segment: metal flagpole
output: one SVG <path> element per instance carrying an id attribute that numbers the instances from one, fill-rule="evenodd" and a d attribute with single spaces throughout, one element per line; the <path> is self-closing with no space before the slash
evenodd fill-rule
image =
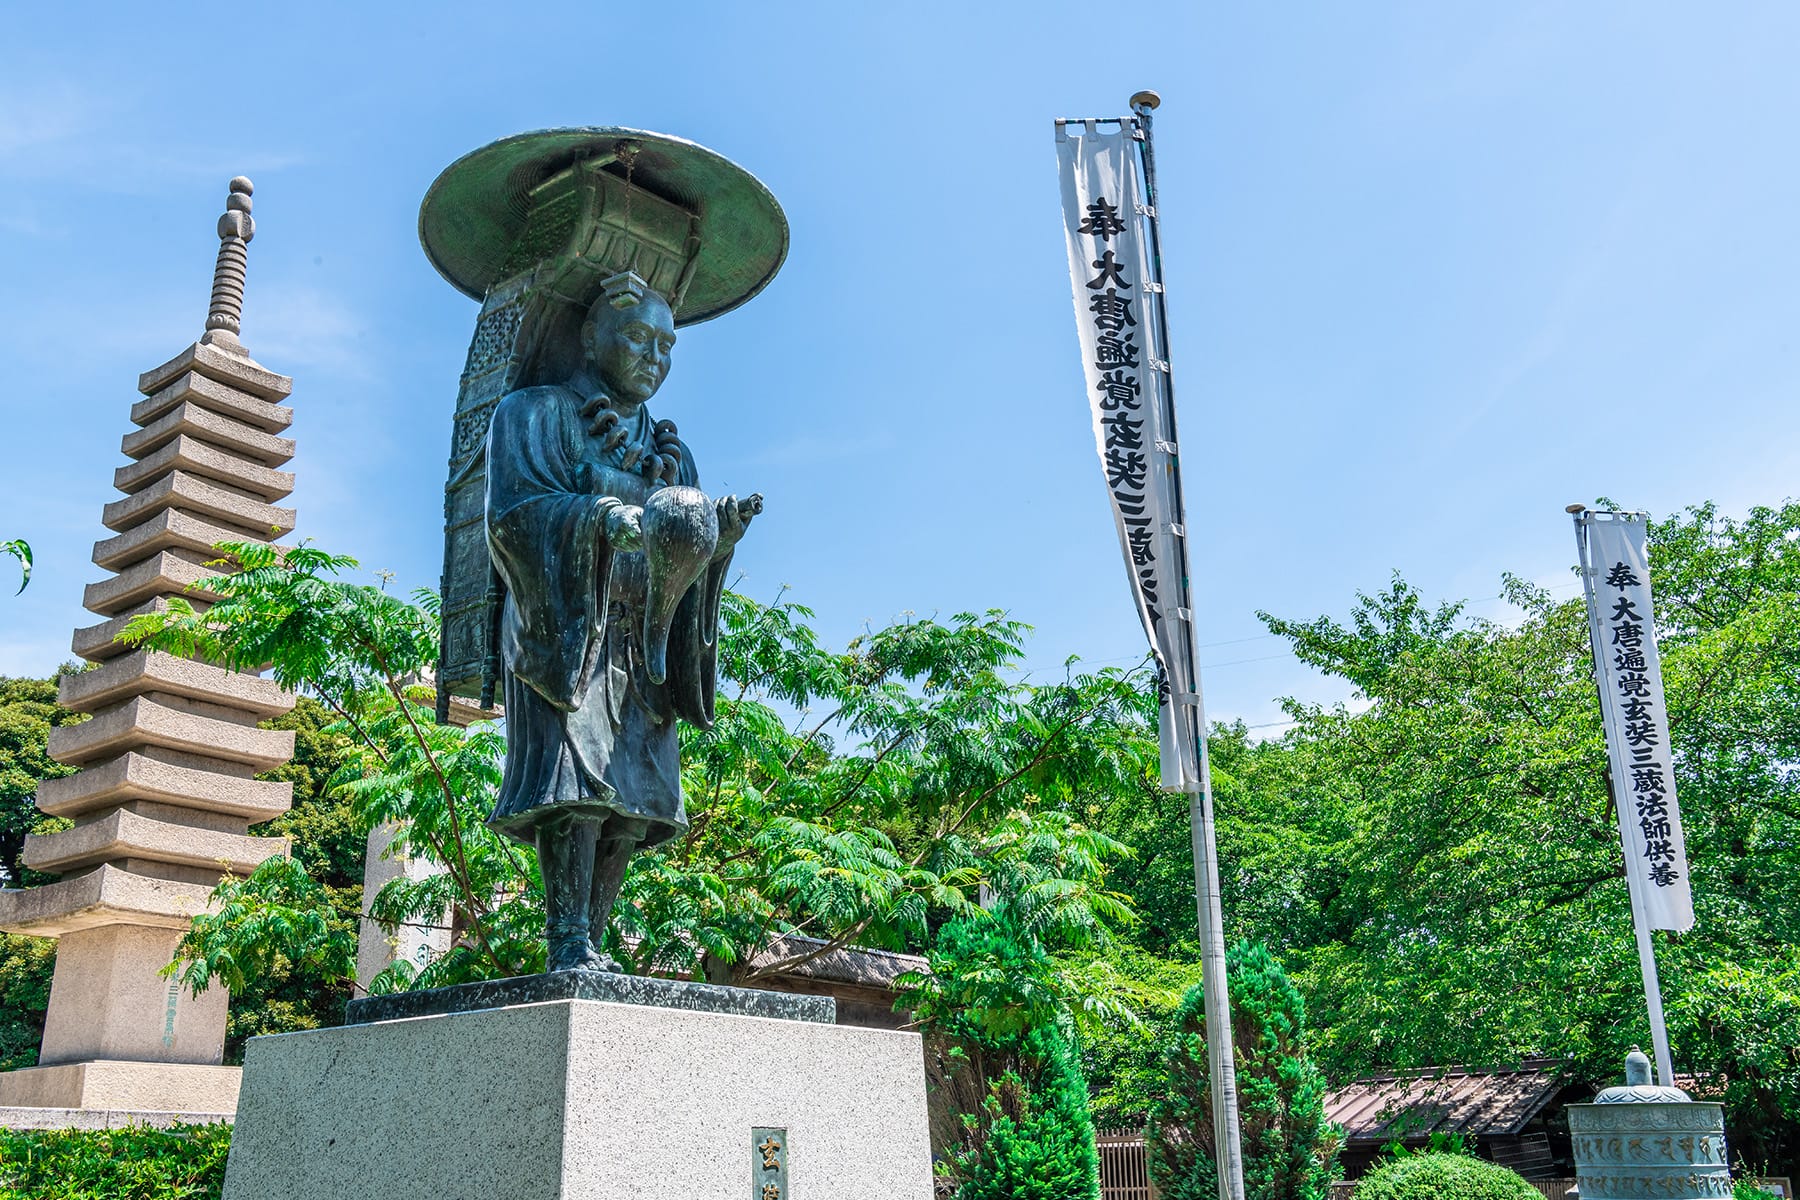
<path id="1" fill-rule="evenodd" d="M 1245 1200 L 1236 1081 L 1209 761 L 1206 748 L 1203 699 L 1200 690 L 1200 663 L 1192 611 L 1189 539 L 1184 532 L 1182 573 L 1179 606 L 1188 616 L 1186 692 L 1177 693 L 1172 709 L 1183 717 L 1196 750 L 1199 784 L 1188 791 L 1202 965 L 1214 1136 L 1220 1200 Z M 1181 485 L 1172 380 L 1167 365 L 1169 343 L 1151 134 L 1152 112 L 1161 102 L 1155 91 L 1141 91 L 1129 101 L 1138 121 L 1153 274 L 1152 296 L 1165 377 L 1163 420 L 1176 446 L 1174 486 L 1178 523 L 1186 531 L 1185 498 Z"/>
<path id="2" fill-rule="evenodd" d="M 1584 505 L 1574 504 L 1565 509 L 1573 516 L 1578 545 L 1579 562 L 1589 623 L 1594 675 L 1610 762 L 1606 776 L 1607 788 L 1619 822 L 1622 846 L 1628 855 L 1631 851 L 1625 844 L 1625 831 L 1630 828 L 1626 803 L 1611 769 L 1613 747 L 1622 745 L 1605 689 L 1601 658 L 1605 650 L 1594 571 L 1591 566 L 1587 534 L 1592 517 Z M 1638 890 L 1633 884 L 1627 868 L 1627 885 L 1660 1085 L 1674 1087 L 1672 1063 L 1652 937 Z"/>

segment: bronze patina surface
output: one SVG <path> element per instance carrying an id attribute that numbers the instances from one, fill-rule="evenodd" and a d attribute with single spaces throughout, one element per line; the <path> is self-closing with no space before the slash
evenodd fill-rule
<path id="1" fill-rule="evenodd" d="M 497 685 L 504 695 L 509 750 L 492 826 L 538 849 L 545 884 L 550 970 L 618 969 L 599 947 L 632 853 L 684 830 L 677 722 L 712 723 L 719 596 L 736 545 L 762 507 L 762 498 L 705 494 L 693 453 L 671 421 L 654 419 L 648 406 L 669 372 L 678 329 L 737 307 L 767 284 L 786 254 L 787 225 L 772 196 L 749 173 L 693 142 L 644 131 L 605 127 L 547 131 L 505 139 L 461 159 L 440 176 L 421 206 L 421 237 L 430 259 L 453 284 L 484 302 L 459 396 L 447 488 L 441 687 L 491 704 Z"/>
<path id="2" fill-rule="evenodd" d="M 576 168 L 623 182 L 628 172 L 635 190 L 698 220 L 698 240 L 692 278 L 675 310 L 679 326 L 715 318 L 750 299 L 774 277 L 787 254 L 788 232 L 785 217 L 772 194 L 752 175 L 717 153 L 685 139 L 619 125 L 534 131 L 502 139 L 462 157 L 441 173 L 422 202 L 419 223 L 421 243 L 434 267 L 457 288 L 478 301 L 518 269 L 522 257 L 546 257 L 571 248 L 553 228 L 566 220 L 572 229 L 580 214 L 560 211 L 561 191 L 543 186 Z M 520 245 L 527 232 L 542 240 L 541 246 Z M 636 214 L 640 222 L 656 220 L 647 207 Z M 685 243 L 688 230 L 676 234 Z"/>

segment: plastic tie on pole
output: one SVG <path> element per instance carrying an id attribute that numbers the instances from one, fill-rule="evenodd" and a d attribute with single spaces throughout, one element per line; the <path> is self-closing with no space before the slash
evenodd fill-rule
<path id="1" fill-rule="evenodd" d="M 1162 372 L 1166 374 L 1171 372 L 1169 360 L 1152 357 L 1149 361 L 1152 369 Z"/>

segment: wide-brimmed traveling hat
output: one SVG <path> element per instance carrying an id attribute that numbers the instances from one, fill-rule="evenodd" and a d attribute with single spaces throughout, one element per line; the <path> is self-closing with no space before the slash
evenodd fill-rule
<path id="1" fill-rule="evenodd" d="M 604 126 L 541 130 L 501 139 L 464 156 L 445 169 L 428 190 L 419 212 L 420 239 L 433 266 L 459 290 L 480 301 L 492 287 L 547 263 L 559 265 L 540 280 L 572 304 L 596 298 L 602 278 L 629 269 L 671 300 L 678 326 L 711 319 L 742 304 L 770 282 L 786 257 L 788 222 L 773 195 L 748 171 L 715 152 L 688 140 L 644 130 Z"/>

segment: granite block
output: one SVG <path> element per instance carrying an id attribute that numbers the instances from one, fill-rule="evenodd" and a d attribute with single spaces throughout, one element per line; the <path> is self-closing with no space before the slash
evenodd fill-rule
<path id="1" fill-rule="evenodd" d="M 643 1005 L 568 1000 L 251 1038 L 223 1193 L 228 1200 L 519 1200 L 761 1200 L 767 1179 L 751 1152 L 753 1130 L 786 1130 L 788 1184 L 779 1200 L 931 1200 L 933 1187 L 924 1063 L 919 1034 L 803 1021 L 775 1020 Z"/>
<path id="2" fill-rule="evenodd" d="M 151 817 L 121 808 L 87 823 L 45 834 L 27 834 L 20 860 L 34 870 L 58 875 L 125 858 L 206 868 L 209 879 L 224 873 L 248 876 L 264 859 L 287 856 L 291 840 L 285 836 L 267 837 L 220 831 Z M 162 806 L 165 812 L 180 812 L 171 806 Z"/>
<path id="3" fill-rule="evenodd" d="M 194 371 L 188 371 L 177 376 L 133 406 L 130 415 L 133 422 L 141 426 L 149 426 L 179 404 L 192 403 L 275 434 L 285 431 L 293 421 L 292 409 L 257 397 L 233 387 L 221 384 Z"/>
<path id="4" fill-rule="evenodd" d="M 280 401 L 292 392 L 292 379 L 268 370 L 246 356 L 227 353 L 211 345 L 197 342 L 169 361 L 140 375 L 137 389 L 146 396 L 153 395 L 187 372 L 196 371 L 210 379 L 268 401 Z"/>
<path id="5" fill-rule="evenodd" d="M 172 507 L 244 529 L 264 531 L 256 536 L 246 535 L 235 540 L 250 541 L 267 541 L 293 531 L 296 511 L 260 502 L 242 493 L 217 486 L 198 476 L 177 470 L 102 509 L 102 524 L 115 531 L 124 532 L 164 509 Z"/>
<path id="6" fill-rule="evenodd" d="M 72 1109 L 107 1112 L 151 1112 L 181 1114 L 181 1120 L 199 1122 L 229 1118 L 237 1109 L 241 1072 L 237 1067 L 174 1063 L 118 1061 L 97 1061 L 25 1068 L 0 1073 L 0 1123 L 14 1128 L 29 1127 L 4 1119 L 27 1109 Z"/>
<path id="7" fill-rule="evenodd" d="M 208 911 L 213 885 L 154 878 L 140 875 L 109 863 L 82 874 L 30 888 L 0 890 L 0 931 L 40 937 L 60 937 L 72 931 L 118 924 L 151 926 L 185 931 L 196 913 Z"/>
<path id="8" fill-rule="evenodd" d="M 346 1023 L 351 1025 L 575 999 L 824 1024 L 835 1024 L 835 1000 L 827 996 L 801 995 L 600 971 L 570 970 L 351 1000 L 347 1006 Z"/>
<path id="9" fill-rule="evenodd" d="M 271 469 L 184 434 L 178 434 L 160 448 L 132 464 L 115 470 L 114 487 L 128 494 L 141 490 L 177 470 L 224 485 L 271 504 L 291 494 L 295 482 L 293 473 Z"/>

